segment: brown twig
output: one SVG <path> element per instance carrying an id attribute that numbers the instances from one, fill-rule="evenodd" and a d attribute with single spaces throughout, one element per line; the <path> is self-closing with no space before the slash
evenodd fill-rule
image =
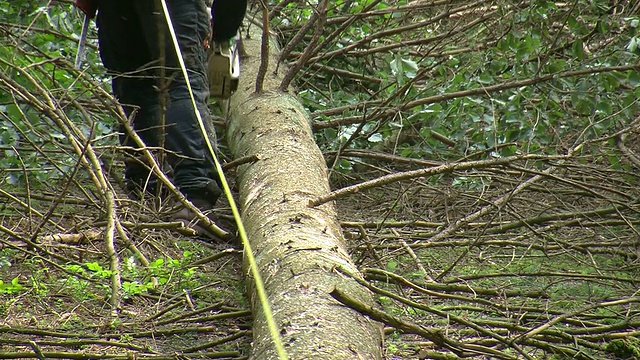
<path id="1" fill-rule="evenodd" d="M 287 73 L 283 78 L 278 90 L 285 92 L 288 89 L 291 82 L 299 71 L 307 62 L 309 58 L 313 55 L 313 51 L 322 33 L 324 25 L 326 21 L 326 13 L 329 0 L 321 0 L 311 17 L 308 23 L 316 25 L 312 38 L 301 57 L 298 60 L 298 61 L 289 68 Z"/>
<path id="2" fill-rule="evenodd" d="M 264 0 L 259 0 L 262 7 L 262 13 L 263 17 L 262 22 L 261 54 L 260 64 L 257 75 L 255 89 L 255 93 L 262 93 L 263 89 L 263 85 L 269 64 L 269 45 L 270 41 L 269 22 L 269 17 L 268 6 Z"/>
<path id="3" fill-rule="evenodd" d="M 309 206 L 316 206 L 342 197 L 360 192 L 371 188 L 378 187 L 399 181 L 435 175 L 435 174 L 448 173 L 456 171 L 503 166 L 516 161 L 541 160 L 558 160 L 568 158 L 563 155 L 557 155 L 551 156 L 530 154 L 532 155 L 515 156 L 495 159 L 472 161 L 460 163 L 445 164 L 430 168 L 391 174 L 355 185 L 346 187 L 332 192 L 320 198 L 310 201 Z"/>

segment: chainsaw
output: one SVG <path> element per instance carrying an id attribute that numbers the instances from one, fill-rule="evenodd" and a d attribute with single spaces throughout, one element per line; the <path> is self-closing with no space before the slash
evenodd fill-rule
<path id="1" fill-rule="evenodd" d="M 240 45 L 239 41 L 240 37 L 237 33 L 236 36 L 228 40 L 219 43 L 215 42 L 211 43 L 209 48 L 208 65 L 208 78 L 210 86 L 210 93 L 212 97 L 227 99 L 237 90 L 240 76 L 240 54 L 239 49 Z"/>

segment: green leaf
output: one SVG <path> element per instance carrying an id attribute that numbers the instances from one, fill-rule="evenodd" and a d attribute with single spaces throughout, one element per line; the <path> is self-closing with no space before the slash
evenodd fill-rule
<path id="1" fill-rule="evenodd" d="M 103 269 L 97 262 L 93 262 L 91 263 L 86 263 L 85 266 L 90 270 L 95 272 L 99 272 L 103 271 Z"/>
<path id="2" fill-rule="evenodd" d="M 577 40 L 575 41 L 574 41 L 571 48 L 572 48 L 572 52 L 573 56 L 582 61 L 585 57 L 583 45 L 583 43 L 581 40 Z"/>
<path id="3" fill-rule="evenodd" d="M 157 268 L 161 267 L 164 263 L 164 259 L 162 258 L 160 258 L 150 263 L 149 266 L 152 268 Z"/>
<path id="4" fill-rule="evenodd" d="M 383 141 L 382 134 L 378 133 L 376 133 L 372 135 L 367 139 L 370 142 L 374 143 L 378 143 Z"/>
<path id="5" fill-rule="evenodd" d="M 517 146 L 513 145 L 509 146 L 508 146 L 501 148 L 501 155 L 506 157 L 509 156 L 515 155 L 517 151 Z"/>
<path id="6" fill-rule="evenodd" d="M 482 84 L 492 84 L 494 81 L 491 75 L 487 73 L 482 73 L 478 78 L 478 82 Z"/>
<path id="7" fill-rule="evenodd" d="M 69 271 L 81 274 L 85 274 L 85 271 L 83 267 L 79 265 L 69 265 L 66 267 Z"/>
<path id="8" fill-rule="evenodd" d="M 629 71 L 628 79 L 630 84 L 631 85 L 635 87 L 639 85 L 640 85 L 640 72 L 631 70 L 633 71 Z"/>
<path id="9" fill-rule="evenodd" d="M 547 71 L 550 73 L 554 73 L 562 71 L 566 68 L 567 64 L 566 60 L 562 59 L 550 59 L 547 65 Z"/>
<path id="10" fill-rule="evenodd" d="M 606 100 L 602 100 L 604 101 L 600 101 L 596 106 L 596 110 L 601 113 L 605 115 L 611 115 L 613 111 L 612 112 L 612 108 L 610 102 Z"/>
<path id="11" fill-rule="evenodd" d="M 22 290 L 23 290 L 23 286 L 19 283 L 19 277 L 14 277 L 9 284 L 5 283 L 1 280 L 0 281 L 0 293 L 11 294 L 16 293 Z"/>
<path id="12" fill-rule="evenodd" d="M 632 37 L 626 47 L 627 50 L 632 53 L 635 53 L 638 48 L 639 44 L 639 41 L 637 37 Z"/>
<path id="13" fill-rule="evenodd" d="M 414 61 L 402 58 L 402 62 L 403 70 L 404 70 L 406 77 L 411 79 L 415 77 L 417 73 L 418 69 L 418 64 Z"/>
<path id="14" fill-rule="evenodd" d="M 131 295 L 136 295 L 147 291 L 149 287 L 146 285 L 141 284 L 136 281 L 132 282 L 130 282 L 126 281 L 122 283 L 122 289 L 126 294 Z"/>
<path id="15" fill-rule="evenodd" d="M 398 262 L 394 261 L 389 261 L 386 266 L 386 270 L 392 272 L 398 267 Z"/>

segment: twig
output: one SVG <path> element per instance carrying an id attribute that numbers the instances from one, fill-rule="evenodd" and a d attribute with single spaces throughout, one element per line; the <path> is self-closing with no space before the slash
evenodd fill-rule
<path id="1" fill-rule="evenodd" d="M 559 160 L 568 158 L 564 155 L 557 155 L 551 156 L 531 154 L 530 155 L 516 156 L 495 159 L 472 161 L 460 163 L 445 164 L 430 168 L 392 174 L 381 177 L 355 185 L 346 187 L 332 192 L 322 197 L 316 199 L 310 202 L 309 206 L 314 207 L 345 196 L 357 193 L 364 190 L 389 184 L 394 182 L 422 177 L 431 176 L 438 174 L 470 169 L 503 166 L 516 161 L 539 160 Z"/>
<path id="2" fill-rule="evenodd" d="M 339 49 L 325 53 L 319 56 L 309 59 L 309 63 L 314 63 L 322 60 L 334 58 L 345 55 L 350 51 L 354 49 L 359 49 L 366 48 L 368 44 L 375 40 L 400 34 L 409 31 L 425 27 L 443 20 L 449 17 L 454 13 L 464 11 L 478 6 L 486 2 L 485 0 L 480 0 L 470 4 L 466 4 L 462 6 L 445 11 L 438 15 L 423 21 L 417 22 L 412 22 L 407 25 L 387 29 L 372 34 Z M 403 41 L 398 45 L 404 46 L 409 42 Z M 419 40 L 423 41 L 426 39 L 422 38 Z M 463 30 L 458 29 L 458 32 Z"/>
<path id="3" fill-rule="evenodd" d="M 36 356 L 39 360 L 45 360 L 46 358 L 39 346 L 37 345 L 35 341 L 29 341 L 28 343 L 29 345 L 33 350 Z"/>
<path id="4" fill-rule="evenodd" d="M 83 148 L 82 153 L 80 154 L 72 171 L 69 175 L 67 181 L 65 181 L 64 185 L 59 195 L 55 197 L 48 210 L 41 221 L 32 232 L 31 241 L 35 242 L 35 240 L 40 231 L 44 226 L 52 215 L 57 207 L 62 201 L 65 198 L 71 184 L 81 166 L 82 162 L 80 159 L 84 158 L 85 153 L 88 148 L 89 142 L 87 142 Z"/>
<path id="5" fill-rule="evenodd" d="M 148 268 L 150 264 L 148 260 L 131 240 L 124 229 L 122 224 L 120 220 L 116 218 L 116 230 L 120 237 L 127 247 L 134 255 L 136 259 L 140 262 L 140 264 L 146 268 Z M 158 285 L 155 282 L 155 277 L 154 280 L 154 285 Z"/>
<path id="6" fill-rule="evenodd" d="M 427 271 L 422 264 L 422 263 L 415 253 L 411 247 L 409 247 L 405 240 L 401 238 L 399 233 L 395 229 L 391 229 L 391 231 L 398 239 L 400 243 L 414 261 L 419 270 L 425 278 L 427 282 L 434 282 L 434 281 L 429 274 L 430 272 Z"/>
<path id="7" fill-rule="evenodd" d="M 277 74 L 280 64 L 288 57 L 291 52 L 303 39 L 309 30 L 313 27 L 315 23 L 318 19 L 317 13 L 315 11 L 311 16 L 290 40 L 288 41 L 280 52 L 277 65 L 275 71 Z"/>
<path id="8" fill-rule="evenodd" d="M 222 312 L 217 314 L 206 316 L 199 317 L 195 318 L 182 318 L 175 322 L 193 322 L 202 323 L 212 321 L 218 321 L 224 319 L 229 319 L 247 317 L 251 317 L 251 310 L 237 310 L 239 311 L 226 312 Z"/>
<path id="9" fill-rule="evenodd" d="M 291 3 L 296 0 L 284 0 L 277 2 L 270 12 L 269 15 L 269 20 L 271 20 L 280 14 L 281 10 Z"/>
<path id="10" fill-rule="evenodd" d="M 463 345 L 458 342 L 445 337 L 441 329 L 431 328 L 424 327 L 395 317 L 379 310 L 373 307 L 363 303 L 353 298 L 335 286 L 329 293 L 333 298 L 347 306 L 375 320 L 398 329 L 406 333 L 416 334 L 428 339 L 438 346 L 448 349 L 460 356 L 463 354 Z"/>
<path id="11" fill-rule="evenodd" d="M 384 323 L 406 333 L 410 333 L 419 335 L 431 341 L 438 346 L 449 350 L 460 356 L 468 356 L 472 353 L 489 355 L 496 358 L 505 359 L 518 359 L 515 357 L 504 353 L 489 347 L 476 344 L 464 343 L 457 341 L 443 335 L 440 329 L 424 327 L 398 318 L 362 303 L 357 300 L 352 298 L 338 288 L 334 288 L 330 293 L 332 297 L 346 305 L 376 320 Z M 471 326 L 477 331 L 484 333 L 490 332 L 459 317 L 455 317 L 457 321 Z M 520 347 L 512 344 L 511 346 L 527 359 L 533 359 L 523 351 Z M 492 332 L 492 336 L 508 346 L 508 340 Z M 447 316 L 443 311 L 437 311 L 442 315 Z M 384 293 L 388 295 L 394 295 L 388 292 Z M 420 304 L 413 303 L 415 306 Z"/>
<path id="12" fill-rule="evenodd" d="M 195 214 L 199 221 L 200 221 L 205 225 L 217 236 L 223 239 L 229 239 L 230 234 L 220 228 L 214 223 L 187 199 L 177 188 L 171 181 L 164 172 L 161 171 L 156 159 L 148 149 L 143 149 L 142 153 L 145 158 L 151 165 L 151 169 L 153 173 L 162 183 L 167 189 L 177 197 L 181 204 L 186 207 Z M 139 136 L 131 127 L 125 116 L 120 117 L 121 124 L 125 129 L 127 133 L 142 149 L 146 146 L 143 141 Z"/>
<path id="13" fill-rule="evenodd" d="M 278 90 L 285 92 L 288 89 L 291 82 L 299 71 L 307 62 L 312 55 L 312 53 L 323 31 L 324 25 L 326 21 L 328 0 L 321 0 L 311 17 L 308 23 L 316 25 L 312 38 L 302 55 L 294 65 L 290 67 L 287 73 L 283 78 Z"/>
<path id="14" fill-rule="evenodd" d="M 0 196 L 4 197 L 13 201 L 14 202 L 20 207 L 26 210 L 30 208 L 30 206 L 13 195 L 0 188 Z M 54 226 L 58 230 L 64 232 L 66 229 L 53 221 L 54 220 L 48 219 L 47 222 Z M 37 215 L 42 218 L 45 218 L 45 215 L 35 209 L 30 210 Z"/>
<path id="15" fill-rule="evenodd" d="M 202 265 L 233 254 L 241 254 L 241 252 L 235 249 L 227 249 L 206 257 L 194 262 L 189 264 L 189 266 L 197 266 Z"/>
<path id="16" fill-rule="evenodd" d="M 183 301 L 178 301 L 174 303 L 157 312 L 151 316 L 147 318 L 142 321 L 144 323 L 152 321 L 177 308 L 183 305 Z"/>
<path id="17" fill-rule="evenodd" d="M 423 310 L 436 315 L 448 321 L 451 320 L 459 324 L 473 329 L 479 333 L 497 340 L 505 346 L 514 348 L 518 352 L 527 359 L 531 360 L 533 359 L 518 346 L 507 339 L 490 330 L 480 326 L 469 320 L 464 319 L 449 312 L 444 311 L 422 304 L 416 302 L 388 291 L 382 289 L 367 283 L 359 279 L 359 283 L 375 293 L 385 296 L 400 302 L 413 308 Z M 488 354 L 500 357 L 503 353 L 486 347 Z M 468 346 L 471 344 L 464 344 L 464 346 Z"/>
<path id="18" fill-rule="evenodd" d="M 217 340 L 211 341 L 206 343 L 181 350 L 181 353 L 195 353 L 202 350 L 214 347 L 215 346 L 221 345 L 240 338 L 245 336 L 249 336 L 251 333 L 251 331 L 245 330 L 241 330 L 235 332 L 230 335 L 220 338 Z"/>
<path id="19" fill-rule="evenodd" d="M 516 341 L 523 339 L 532 337 L 537 334 L 566 319 L 573 316 L 583 313 L 589 310 L 602 308 L 633 303 L 640 303 L 640 297 L 630 297 L 630 298 L 606 302 L 597 303 L 593 305 L 586 306 L 577 310 L 566 313 L 556 317 L 549 321 L 531 330 L 526 333 L 519 336 Z"/>
<path id="20" fill-rule="evenodd" d="M 197 315 L 206 312 L 213 310 L 218 310 L 225 303 L 220 301 L 205 307 L 201 309 L 195 310 L 188 312 L 163 320 L 156 322 L 154 326 L 159 326 L 169 324 L 184 319 L 188 317 Z M 180 305 L 181 303 L 180 301 L 173 305 Z M 154 317 L 158 318 L 158 315 L 154 315 Z"/>
<path id="21" fill-rule="evenodd" d="M 77 155 L 86 154 L 80 158 L 87 169 L 90 178 L 102 196 L 106 210 L 107 226 L 104 235 L 112 273 L 111 281 L 112 289 L 112 296 L 110 300 L 113 316 L 117 316 L 117 312 L 120 305 L 120 278 L 119 263 L 115 249 L 114 237 L 115 233 L 116 207 L 113 191 L 109 186 L 98 158 L 89 143 L 85 148 L 80 144 L 87 144 L 87 140 L 84 135 L 62 110 L 56 106 L 56 102 L 37 80 L 28 72 L 22 72 L 23 75 L 42 97 L 42 101 L 20 85 L 9 79 L 4 74 L 0 74 L 0 78 L 12 86 L 13 90 L 47 116 L 65 133 Z M 11 68 L 16 66 L 0 60 Z"/>
<path id="22" fill-rule="evenodd" d="M 255 93 L 262 93 L 263 89 L 263 85 L 269 64 L 269 45 L 270 41 L 269 24 L 269 14 L 267 5 L 264 0 L 259 0 L 262 7 L 262 12 L 263 18 L 262 27 L 261 50 L 261 55 L 260 64 L 257 75 L 255 87 Z"/>
<path id="23" fill-rule="evenodd" d="M 626 138 L 622 135 L 619 135 L 617 138 L 616 144 L 618 148 L 623 154 L 627 160 L 633 164 L 637 169 L 640 169 L 640 158 L 626 147 L 624 140 Z"/>
<path id="24" fill-rule="evenodd" d="M 430 96 L 407 102 L 401 105 L 399 109 L 393 109 L 385 110 L 385 114 L 392 114 L 398 111 L 406 111 L 416 107 L 459 98 L 474 96 L 485 96 L 495 92 L 526 86 L 544 83 L 553 80 L 572 77 L 616 71 L 624 72 L 630 70 L 636 70 L 640 69 L 640 65 L 635 64 L 631 65 L 591 68 L 552 74 L 533 78 L 465 90 Z M 361 110 L 366 105 L 372 107 L 379 106 L 380 100 L 373 100 L 334 108 L 324 111 L 319 112 L 316 114 L 326 116 L 337 115 L 349 111 L 356 111 Z M 337 126 L 331 121 L 314 122 L 314 128 L 318 129 Z M 341 125 L 345 125 L 358 122 L 359 117 L 348 122 L 345 122 L 339 119 Z"/>
<path id="25" fill-rule="evenodd" d="M 77 244 L 81 243 L 85 241 L 95 241 L 100 237 L 101 233 L 100 231 L 93 230 L 72 234 L 54 234 L 50 235 L 42 236 L 38 238 L 41 242 L 60 242 L 70 244 Z"/>
<path id="26" fill-rule="evenodd" d="M 61 351 L 57 352 L 43 352 L 42 355 L 47 359 L 57 358 L 60 359 L 83 360 L 103 359 L 116 360 L 129 360 L 133 357 L 138 360 L 174 360 L 182 358 L 206 358 L 213 359 L 236 358 L 241 355 L 238 351 L 203 352 L 189 353 L 181 353 L 178 358 L 175 353 L 158 355 L 159 354 L 126 354 L 122 355 L 118 354 L 106 354 L 103 352 L 92 353 L 88 352 L 81 353 L 75 352 L 66 352 Z M 5 352 L 0 354 L 0 359 L 27 359 L 38 358 L 37 354 L 30 352 Z"/>
<path id="27" fill-rule="evenodd" d="M 224 171 L 249 163 L 252 163 L 257 162 L 261 158 L 257 155 L 250 155 L 225 163 L 222 167 Z"/>
<path id="28" fill-rule="evenodd" d="M 102 345 L 110 347 L 117 347 L 119 348 L 137 351 L 148 351 L 148 348 L 132 344 L 109 340 L 91 339 L 79 339 L 75 340 L 65 339 L 61 341 L 49 340 L 40 340 L 36 342 L 29 340 L 23 340 L 3 339 L 3 344 L 7 344 L 23 346 L 31 346 L 33 349 L 33 345 L 37 346 L 50 346 L 75 348 L 90 345 Z M 42 353 L 41 349 L 39 353 Z"/>
<path id="29" fill-rule="evenodd" d="M 635 249 L 637 242 L 629 241 L 624 243 L 616 242 L 615 244 L 607 243 L 603 243 L 596 240 L 587 242 L 573 242 L 567 246 L 564 244 L 539 244 L 522 241 L 531 239 L 531 233 L 526 233 L 509 240 L 499 239 L 486 239 L 481 242 L 485 246 L 494 246 L 533 249 L 546 253 L 556 251 L 563 251 L 569 248 L 574 251 L 585 254 L 589 253 L 614 255 L 632 259 L 638 258 L 638 255 L 625 249 L 611 249 L 615 246 L 618 247 L 623 246 Z M 445 242 L 429 242 L 428 239 L 436 235 L 436 233 L 428 233 L 420 236 L 413 236 L 417 240 L 425 240 L 407 245 L 413 249 L 447 248 L 454 247 L 470 246 L 476 243 L 477 239 L 467 240 L 459 240 L 449 239 Z M 386 244 L 382 245 L 371 246 L 376 249 L 397 250 L 403 247 L 399 244 Z M 538 231 L 551 231 L 562 227 L 562 225 L 553 224 L 542 228 Z M 622 221 L 616 225 L 625 225 Z M 357 249 L 363 249 L 360 245 Z"/>
<path id="30" fill-rule="evenodd" d="M 540 299 L 541 298 L 548 298 L 548 295 L 543 291 L 528 290 L 528 291 L 516 289 L 510 290 L 492 289 L 481 287 L 474 287 L 472 288 L 467 285 L 445 284 L 435 282 L 433 283 L 428 282 L 420 285 L 421 287 L 429 290 L 433 290 L 441 292 L 457 292 L 468 293 L 487 296 L 493 296 L 497 297 L 501 296 L 512 297 L 524 297 Z M 391 277 L 389 272 L 379 269 L 368 268 L 363 270 L 366 279 L 369 280 L 386 281 Z"/>
<path id="31" fill-rule="evenodd" d="M 309 65 L 310 68 L 315 70 L 322 71 L 332 74 L 336 75 L 342 78 L 352 78 L 352 79 L 371 83 L 375 84 L 379 84 L 384 83 L 382 79 L 371 76 L 367 76 L 362 74 L 334 67 L 329 66 L 325 64 L 314 63 Z"/>

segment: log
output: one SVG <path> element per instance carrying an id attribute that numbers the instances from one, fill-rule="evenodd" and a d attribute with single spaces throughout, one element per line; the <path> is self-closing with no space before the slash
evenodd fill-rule
<path id="1" fill-rule="evenodd" d="M 229 100 L 227 119 L 227 140 L 234 159 L 257 155 L 258 161 L 238 167 L 239 201 L 244 225 L 258 265 L 280 334 L 290 359 L 381 359 L 383 338 L 382 326 L 332 298 L 329 293 L 337 287 L 361 302 L 375 306 L 372 294 L 352 278 L 362 276 L 348 254 L 335 209 L 331 202 L 315 207 L 309 207 L 310 201 L 328 193 L 330 189 L 325 161 L 313 137 L 309 115 L 296 96 L 294 89 L 278 90 L 285 70 L 281 64 L 278 75 L 274 73 L 277 59 L 276 44 L 271 42 L 268 68 L 261 93 L 254 92 L 261 56 L 261 30 L 252 25 L 249 33 L 250 37 L 243 40 L 245 53 L 238 92 Z M 268 331 L 264 315 L 255 295 L 252 279 L 248 279 L 248 290 L 254 315 L 252 359 L 276 359 L 277 355 Z"/>

